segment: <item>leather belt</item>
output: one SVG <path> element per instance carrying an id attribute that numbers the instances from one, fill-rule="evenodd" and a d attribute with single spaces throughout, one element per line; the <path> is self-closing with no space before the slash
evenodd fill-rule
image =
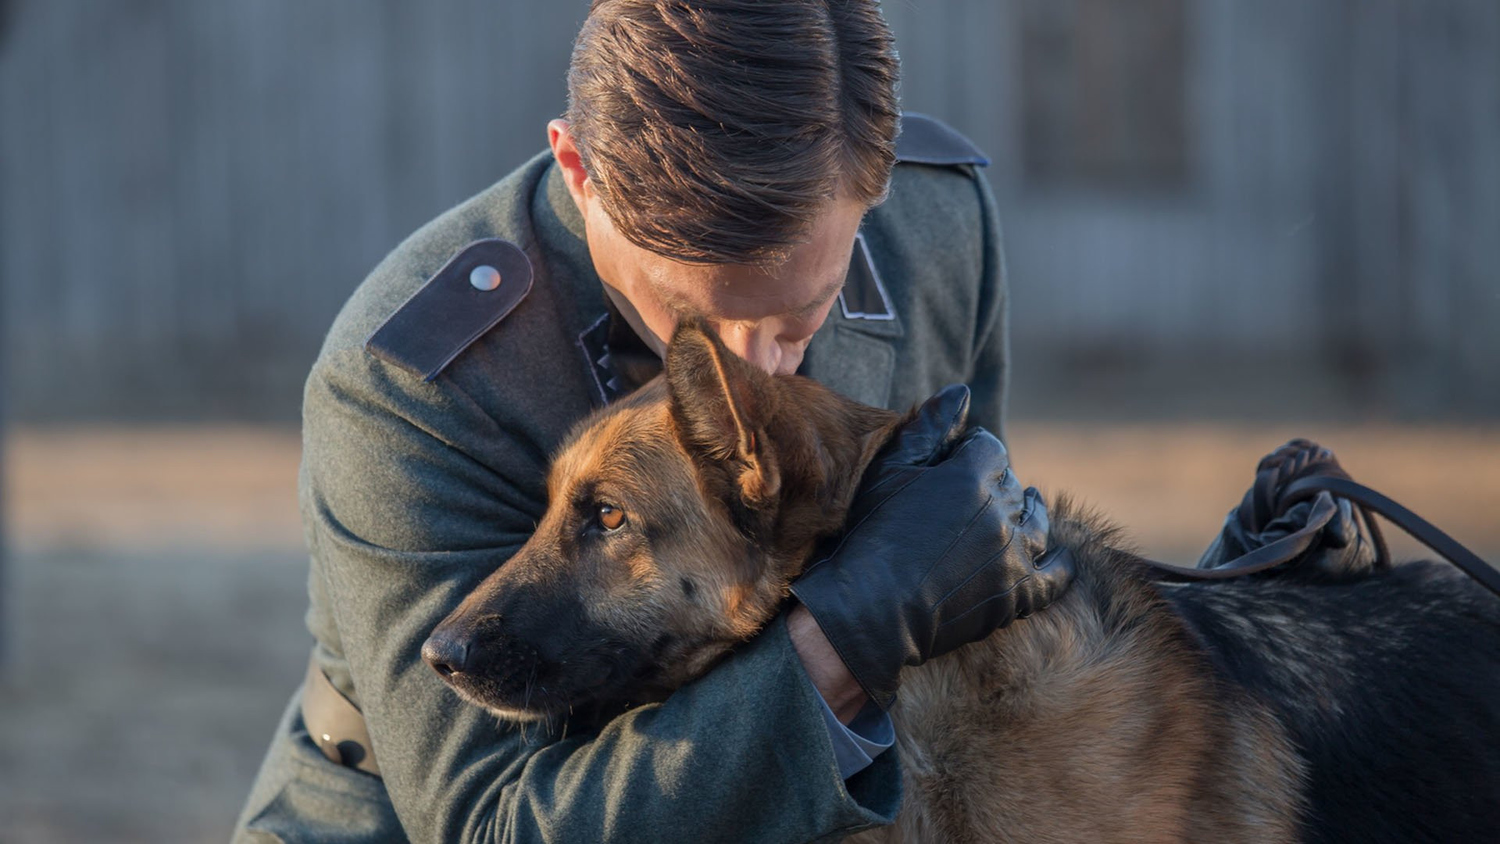
<path id="1" fill-rule="evenodd" d="M 338 764 L 354 768 L 374 776 L 380 776 L 364 717 L 358 708 L 333 685 L 314 658 L 310 660 L 301 698 L 301 713 L 304 724 L 313 741 L 327 758 Z"/>

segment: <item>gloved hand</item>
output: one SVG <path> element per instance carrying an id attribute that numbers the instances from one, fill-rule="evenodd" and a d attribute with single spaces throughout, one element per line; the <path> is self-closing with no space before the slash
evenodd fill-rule
<path id="1" fill-rule="evenodd" d="M 1381 565 L 1380 555 L 1349 500 L 1321 492 L 1316 497 L 1286 506 L 1281 492 L 1296 479 L 1318 472 L 1331 472 L 1346 477 L 1331 451 L 1303 438 L 1288 442 L 1260 461 L 1255 480 L 1238 507 L 1230 511 L 1221 532 L 1198 561 L 1197 568 L 1216 568 L 1292 534 L 1311 528 L 1319 531 L 1314 541 L 1294 566 L 1276 569 L 1265 576 L 1294 576 L 1313 581 L 1330 581 L 1367 574 Z"/>
<path id="2" fill-rule="evenodd" d="M 1048 513 L 1038 491 L 1022 488 L 1011 472 L 1005 446 L 981 427 L 964 434 L 969 402 L 968 388 L 955 384 L 932 396 L 867 469 L 847 519 L 848 530 L 829 555 L 812 564 L 791 587 L 866 693 L 884 710 L 894 701 L 902 666 L 919 664 L 989 635 L 993 631 L 1049 605 L 1067 589 L 1073 574 L 1072 556 L 1060 549 L 1047 554 Z"/>

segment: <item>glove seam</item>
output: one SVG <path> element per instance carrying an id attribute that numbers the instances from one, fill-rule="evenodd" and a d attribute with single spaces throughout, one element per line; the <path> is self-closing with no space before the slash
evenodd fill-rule
<path id="1" fill-rule="evenodd" d="M 835 557 L 844 547 L 849 537 L 855 533 L 872 517 L 882 509 L 895 496 L 923 478 L 930 467 L 915 467 L 911 473 L 910 480 L 890 493 L 864 514 L 856 524 L 846 527 L 838 543 L 829 554 L 809 567 L 803 574 L 803 578 L 815 568 Z M 974 440 L 967 440 L 951 453 L 948 459 L 955 459 Z M 1009 474 L 1011 467 L 1007 466 L 1002 478 Z M 929 565 L 928 571 L 923 573 L 923 581 L 932 569 Z M 952 541 L 944 549 L 945 554 L 952 546 Z M 973 518 L 962 530 L 966 531 Z M 992 493 L 989 500 L 993 500 Z M 988 500 L 984 506 L 988 506 Z"/>
<path id="2" fill-rule="evenodd" d="M 1033 578 L 1033 574 L 1028 573 L 1027 575 L 1018 580 L 1006 591 L 992 596 L 966 610 L 961 614 L 940 624 L 937 629 L 939 631 L 962 620 L 992 602 L 1012 595 L 1020 586 Z M 1018 615 L 1017 618 L 1024 617 Z"/>
<path id="3" fill-rule="evenodd" d="M 934 612 L 941 608 L 944 603 L 951 598 L 987 569 L 998 559 L 1004 556 L 1014 542 L 1019 531 L 1012 531 L 1010 536 L 1002 547 L 972 571 L 963 581 L 952 588 L 933 605 Z M 1035 568 L 1034 561 L 1028 561 L 1034 572 Z M 983 508 L 980 514 L 976 514 L 976 518 L 983 513 Z M 990 501 L 994 501 L 992 495 Z M 967 525 L 964 532 L 967 532 Z M 990 502 L 986 502 L 986 507 Z"/>
<path id="4" fill-rule="evenodd" d="M 879 511 L 896 495 L 925 477 L 934 466 L 917 466 L 912 468 L 910 480 L 883 498 L 873 507 L 862 515 L 859 521 L 855 525 L 847 527 L 844 534 L 846 538 L 858 530 L 866 522 Z M 955 460 L 976 441 L 973 437 L 963 440 L 948 456 L 945 461 Z M 883 480 L 870 490 L 865 491 L 866 496 L 871 494 L 881 486 Z M 1011 467 L 1007 464 L 1001 482 L 1010 473 Z M 829 557 L 835 556 L 837 552 L 843 545 L 843 539 Z"/>
<path id="5" fill-rule="evenodd" d="M 918 584 L 926 583 L 935 568 L 946 558 L 948 554 L 971 529 L 983 514 L 988 510 L 995 499 L 994 493 L 990 493 L 985 501 L 953 536 L 940 553 L 934 556 L 918 580 Z M 960 587 L 956 587 L 947 593 L 932 606 L 934 611 L 956 591 Z M 984 567 L 980 567 L 970 574 L 965 583 L 980 571 Z M 1014 538 L 1014 534 L 1007 540 L 1006 549 Z M 996 554 L 990 558 L 991 560 L 1000 554 Z"/>
<path id="6" fill-rule="evenodd" d="M 867 496 L 875 496 L 880 494 L 882 488 L 885 484 L 894 482 L 898 479 L 905 479 L 905 483 L 901 484 L 893 489 L 862 515 L 858 523 L 846 530 L 846 534 L 851 533 L 877 512 L 892 498 L 922 478 L 928 467 L 912 467 L 908 471 L 885 478 L 863 493 Z"/>

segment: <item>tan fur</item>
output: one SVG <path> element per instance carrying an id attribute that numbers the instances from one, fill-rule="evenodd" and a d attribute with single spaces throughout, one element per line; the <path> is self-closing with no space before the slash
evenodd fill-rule
<path id="1" fill-rule="evenodd" d="M 1126 561 L 1098 541 L 1109 533 L 1096 522 L 1077 518 L 1067 500 L 1054 502 L 1051 541 L 1072 548 L 1081 567 L 1078 582 L 1051 609 L 996 632 L 986 640 L 904 672 L 900 698 L 893 712 L 907 789 L 897 825 L 851 839 L 860 842 L 1176 842 L 1273 842 L 1294 840 L 1302 766 L 1267 709 L 1241 695 L 1227 703 L 1215 697 L 1209 667 L 1187 653 L 1191 646 L 1180 624 L 1144 583 L 1115 580 Z M 1116 622 L 1101 617 L 1095 590 L 1113 588 L 1113 600 L 1125 606 Z"/>

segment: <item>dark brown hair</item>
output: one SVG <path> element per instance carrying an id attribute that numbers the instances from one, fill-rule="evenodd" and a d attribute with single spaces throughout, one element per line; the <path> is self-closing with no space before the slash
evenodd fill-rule
<path id="1" fill-rule="evenodd" d="M 874 0 L 595 0 L 576 42 L 568 78 L 568 118 L 586 169 L 614 226 L 633 244 L 674 259 L 696 263 L 768 263 L 780 259 L 806 233 L 821 205 L 838 194 L 874 205 L 884 197 L 892 167 L 899 114 L 895 88 L 899 69 L 891 35 Z"/>

